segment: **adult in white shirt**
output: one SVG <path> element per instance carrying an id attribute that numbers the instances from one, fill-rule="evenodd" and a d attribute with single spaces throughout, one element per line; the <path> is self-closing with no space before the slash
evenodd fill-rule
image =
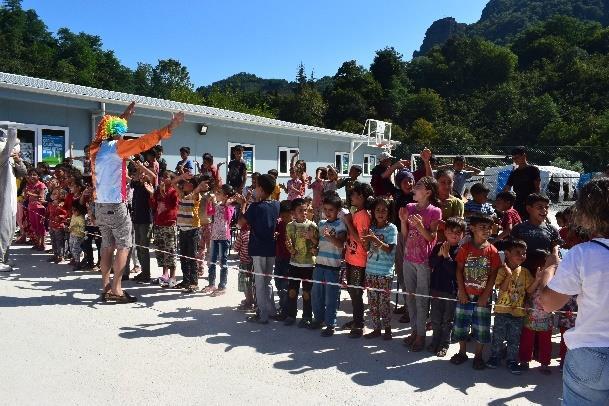
<path id="1" fill-rule="evenodd" d="M 587 230 L 592 240 L 572 247 L 559 265 L 554 277 L 542 293 L 541 302 L 547 312 L 559 310 L 573 295 L 577 295 L 578 311 L 575 327 L 565 332 L 565 341 L 569 350 L 565 360 L 563 376 L 563 405 L 609 405 L 609 178 L 594 179 L 584 186 L 580 192 L 575 211 L 575 222 Z"/>

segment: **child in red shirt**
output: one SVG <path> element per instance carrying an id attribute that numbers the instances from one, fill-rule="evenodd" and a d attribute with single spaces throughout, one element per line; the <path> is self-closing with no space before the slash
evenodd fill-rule
<path id="1" fill-rule="evenodd" d="M 154 244 L 158 266 L 163 269 L 163 275 L 158 279 L 160 286 L 172 288 L 177 284 L 175 278 L 175 272 L 176 262 L 175 258 L 176 250 L 176 230 L 178 199 L 178 194 L 172 183 L 174 176 L 173 172 L 167 171 L 164 174 L 160 185 L 151 198 L 151 207 L 153 211 L 154 221 Z"/>
<path id="2" fill-rule="evenodd" d="M 49 203 L 47 210 L 49 221 L 49 230 L 53 251 L 53 255 L 49 260 L 49 262 L 59 263 L 63 261 L 65 248 L 65 239 L 66 234 L 65 229 L 68 218 L 68 212 L 65 207 L 64 201 L 65 197 L 65 190 L 56 187 L 51 194 L 51 203 Z"/>

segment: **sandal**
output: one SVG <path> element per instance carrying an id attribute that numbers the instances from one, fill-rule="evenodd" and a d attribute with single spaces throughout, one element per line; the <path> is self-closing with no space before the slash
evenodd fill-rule
<path id="1" fill-rule="evenodd" d="M 106 302 L 108 294 L 111 293 L 111 285 L 109 282 L 103 289 L 101 295 L 100 294 L 100 299 L 102 302 Z"/>
<path id="2" fill-rule="evenodd" d="M 476 357 L 473 361 L 473 369 L 476 370 L 482 370 L 486 369 L 486 364 L 482 358 L 480 357 Z"/>
<path id="3" fill-rule="evenodd" d="M 108 293 L 107 296 L 107 301 L 112 301 L 118 304 L 131 303 L 137 302 L 137 298 L 131 295 L 125 291 L 123 291 L 123 295 L 119 296 L 112 293 Z"/>
<path id="4" fill-rule="evenodd" d="M 203 278 L 204 274 L 204 271 L 202 270 L 198 270 L 197 273 L 198 278 Z"/>
<path id="5" fill-rule="evenodd" d="M 211 293 L 215 291 L 216 289 L 216 287 L 214 286 L 209 286 L 205 287 L 202 291 L 202 293 Z"/>
<path id="6" fill-rule="evenodd" d="M 213 292 L 212 292 L 210 296 L 215 297 L 220 296 L 226 293 L 226 289 L 220 288 L 222 289 L 217 289 Z"/>
<path id="7" fill-rule="evenodd" d="M 450 362 L 455 365 L 460 365 L 467 361 L 469 359 L 468 358 L 467 354 L 459 352 L 451 357 Z"/>
<path id="8" fill-rule="evenodd" d="M 447 348 L 442 347 L 436 352 L 436 356 L 441 358 L 446 356 L 447 354 Z"/>
<path id="9" fill-rule="evenodd" d="M 413 341 L 411 348 L 411 352 L 420 352 L 424 349 L 425 343 L 424 339 L 419 343 L 417 345 L 416 341 L 417 340 Z"/>
<path id="10" fill-rule="evenodd" d="M 412 335 L 408 336 L 403 339 L 403 343 L 407 346 L 411 346 L 415 340 L 416 338 L 416 336 L 415 335 Z"/>

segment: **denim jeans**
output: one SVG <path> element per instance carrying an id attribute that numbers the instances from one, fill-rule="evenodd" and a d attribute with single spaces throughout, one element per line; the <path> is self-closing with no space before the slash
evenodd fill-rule
<path id="1" fill-rule="evenodd" d="M 328 285 L 321 283 L 314 283 L 312 289 L 312 307 L 315 321 L 324 322 L 329 327 L 335 326 L 338 304 L 340 296 L 340 286 L 336 285 Z M 323 282 L 338 283 L 340 276 L 340 268 L 336 268 L 320 265 L 316 265 L 313 274 L 313 280 Z"/>
<path id="2" fill-rule="evenodd" d="M 145 276 L 150 277 L 150 253 L 148 247 L 150 247 L 151 238 L 152 232 L 152 224 L 137 224 L 133 223 L 134 231 L 135 249 L 139 261 L 142 273 Z"/>
<path id="3" fill-rule="evenodd" d="M 211 244 L 212 248 L 212 252 L 211 263 L 209 270 L 209 274 L 208 278 L 210 286 L 215 286 L 216 272 L 216 262 L 220 259 L 220 282 L 218 286 L 219 289 L 225 289 L 227 282 L 227 258 L 230 244 L 230 240 L 213 240 Z"/>
<path id="4" fill-rule="evenodd" d="M 258 308 L 258 315 L 262 321 L 267 321 L 270 316 L 274 316 L 276 312 L 274 301 L 274 295 L 271 276 L 273 269 L 273 264 L 275 261 L 275 257 L 266 257 L 252 256 L 253 265 L 253 269 L 256 274 L 254 277 L 255 283 L 256 300 Z"/>
<path id="5" fill-rule="evenodd" d="M 567 406 L 578 405 L 605 405 L 609 403 L 609 347 L 583 347 L 568 350 L 563 371 L 563 405 Z"/>
<path id="6" fill-rule="evenodd" d="M 455 298 L 454 294 L 446 292 L 432 291 L 432 295 L 437 296 L 431 300 L 431 306 L 430 317 L 433 329 L 432 347 L 436 348 L 437 347 L 448 348 L 450 344 L 452 330 L 453 328 L 456 304 L 455 301 L 444 300 L 441 298 Z"/>
<path id="7" fill-rule="evenodd" d="M 181 256 L 180 259 L 181 268 L 183 276 L 183 281 L 189 285 L 198 285 L 197 264 L 196 260 L 194 259 L 198 250 L 198 244 L 200 239 L 199 234 L 199 228 L 188 230 L 179 230 L 178 239 L 179 252 Z"/>
<path id="8" fill-rule="evenodd" d="M 507 349 L 506 362 L 517 361 L 519 360 L 519 348 L 521 341 L 521 336 L 523 328 L 524 317 L 516 317 L 509 314 L 497 313 L 494 320 L 492 340 L 491 357 L 500 357 L 501 350 L 503 349 L 503 342 L 507 341 Z"/>
<path id="9" fill-rule="evenodd" d="M 284 278 L 276 277 L 274 280 L 275 286 L 279 299 L 279 306 L 281 314 L 287 315 L 287 310 L 288 290 L 289 280 Z M 275 258 L 274 275 L 281 276 L 288 276 L 289 270 L 289 266 L 290 258 Z"/>

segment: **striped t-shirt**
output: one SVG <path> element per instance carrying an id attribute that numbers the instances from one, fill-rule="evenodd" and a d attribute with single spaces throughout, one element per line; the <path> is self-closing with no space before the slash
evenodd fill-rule
<path id="1" fill-rule="evenodd" d="M 325 230 L 329 230 L 330 234 L 334 236 L 345 236 L 347 231 L 345 224 L 342 219 L 337 219 L 332 222 L 325 220 L 321 220 L 319 224 L 319 250 L 316 263 L 320 265 L 339 268 L 341 264 L 343 249 L 338 247 L 331 242 L 324 236 Z"/>
<path id="2" fill-rule="evenodd" d="M 178 228 L 184 230 L 188 230 L 200 227 L 199 210 L 200 198 L 198 194 L 193 197 L 189 199 L 179 198 L 178 203 L 177 223 Z"/>
<path id="3" fill-rule="evenodd" d="M 392 246 L 391 252 L 386 252 L 380 248 L 371 243 L 368 255 L 365 272 L 368 274 L 380 276 L 392 276 L 395 264 L 395 257 L 398 231 L 396 226 L 390 222 L 388 225 L 382 228 L 378 228 L 374 225 L 370 227 L 370 232 L 375 235 L 383 242 Z"/>

